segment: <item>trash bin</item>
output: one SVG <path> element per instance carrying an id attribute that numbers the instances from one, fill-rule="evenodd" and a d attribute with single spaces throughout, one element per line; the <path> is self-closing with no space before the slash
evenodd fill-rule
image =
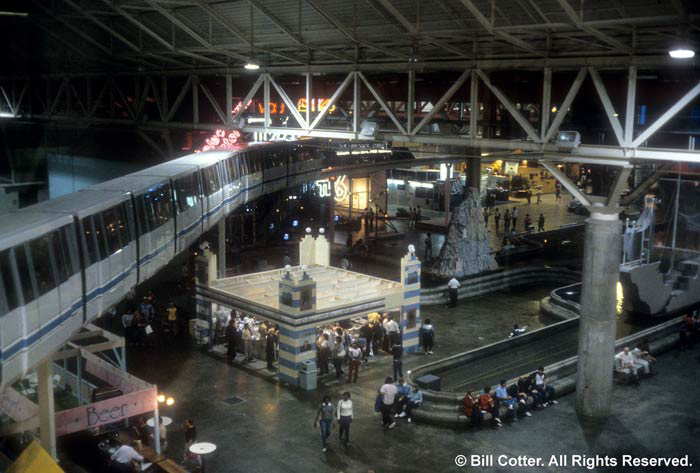
<path id="1" fill-rule="evenodd" d="M 311 360 L 307 360 L 301 363 L 299 373 L 299 383 L 301 388 L 307 390 L 315 390 L 317 383 L 317 374 L 316 365 L 315 361 Z"/>

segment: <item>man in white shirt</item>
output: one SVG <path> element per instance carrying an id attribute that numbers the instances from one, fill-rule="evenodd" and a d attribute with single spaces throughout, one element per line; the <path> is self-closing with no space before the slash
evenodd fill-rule
<path id="1" fill-rule="evenodd" d="M 131 467 L 132 462 L 143 462 L 144 458 L 136 452 L 136 451 L 131 445 L 121 445 L 111 457 L 111 460 L 118 471 L 133 471 Z M 131 444 L 136 446 L 136 440 Z"/>
<path id="2" fill-rule="evenodd" d="M 344 392 L 341 399 L 337 405 L 337 419 L 339 423 L 339 438 L 342 443 L 344 434 L 345 432 L 345 438 L 344 443 L 347 448 L 350 444 L 350 426 L 353 416 L 353 405 L 350 397 L 351 397 L 349 392 Z"/>
<path id="3" fill-rule="evenodd" d="M 390 313 L 387 317 L 385 327 L 387 334 L 389 343 L 388 344 L 390 348 L 396 343 L 400 342 L 400 331 L 399 326 L 397 322 L 393 320 L 393 317 Z"/>
<path id="4" fill-rule="evenodd" d="M 380 393 L 382 398 L 381 403 L 380 410 L 382 414 L 383 425 L 389 429 L 393 429 L 396 425 L 391 416 L 391 411 L 394 405 L 396 394 L 397 396 L 397 388 L 393 382 L 393 378 L 387 377 L 385 380 L 385 384 L 381 386 L 379 393 Z"/>
<path id="5" fill-rule="evenodd" d="M 558 404 L 558 402 L 554 399 L 555 391 L 554 387 L 550 386 L 547 379 L 546 375 L 544 371 L 544 367 L 540 366 L 537 370 L 534 375 L 534 385 L 536 390 L 540 393 L 542 405 L 543 407 L 547 407 L 550 404 Z"/>
<path id="6" fill-rule="evenodd" d="M 639 366 L 635 363 L 635 360 L 633 355 L 630 351 L 628 347 L 624 347 L 623 351 L 617 354 L 616 357 L 618 365 L 620 371 L 628 373 L 633 376 L 633 382 L 638 383 L 638 370 Z"/>
<path id="7" fill-rule="evenodd" d="M 451 280 L 447 283 L 449 294 L 449 302 L 448 307 L 452 307 L 452 308 L 456 307 L 457 303 L 458 289 L 461 285 L 454 275 Z"/>

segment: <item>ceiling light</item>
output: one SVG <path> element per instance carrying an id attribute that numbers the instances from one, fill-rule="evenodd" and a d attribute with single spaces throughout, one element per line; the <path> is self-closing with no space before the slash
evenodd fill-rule
<path id="1" fill-rule="evenodd" d="M 258 70 L 260 67 L 260 65 L 256 63 L 253 62 L 249 62 L 245 64 L 244 68 L 247 70 Z"/>
<path id="2" fill-rule="evenodd" d="M 670 56 L 675 59 L 683 59 L 694 58 L 695 54 L 694 50 L 684 47 L 679 47 L 668 52 Z"/>

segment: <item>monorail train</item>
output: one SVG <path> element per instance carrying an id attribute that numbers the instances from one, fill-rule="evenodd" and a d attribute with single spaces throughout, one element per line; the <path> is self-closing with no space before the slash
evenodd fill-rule
<path id="1" fill-rule="evenodd" d="M 262 195 L 311 180 L 320 172 L 324 152 L 313 140 L 245 146 L 233 151 L 214 151 L 186 156 L 5 215 L 0 234 L 0 388 L 23 375 L 40 361 L 60 348 L 72 333 L 121 300 L 134 286 L 155 274 L 178 253 L 186 249 L 226 214 L 237 207 Z"/>

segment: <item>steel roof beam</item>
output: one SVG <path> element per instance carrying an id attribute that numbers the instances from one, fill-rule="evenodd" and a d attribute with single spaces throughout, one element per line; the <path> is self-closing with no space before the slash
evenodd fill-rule
<path id="1" fill-rule="evenodd" d="M 631 54 L 633 52 L 631 48 L 627 46 L 615 39 L 601 32 L 595 28 L 584 23 L 577 13 L 576 13 L 567 0 L 557 0 L 561 7 L 576 26 L 582 30 L 594 36 L 604 42 L 614 47 L 623 52 Z"/>
<path id="2" fill-rule="evenodd" d="M 529 44 L 501 30 L 493 25 L 481 12 L 471 0 L 461 0 L 462 3 L 485 29 L 494 36 L 503 40 L 519 48 L 543 57 L 544 54 L 534 48 Z"/>

